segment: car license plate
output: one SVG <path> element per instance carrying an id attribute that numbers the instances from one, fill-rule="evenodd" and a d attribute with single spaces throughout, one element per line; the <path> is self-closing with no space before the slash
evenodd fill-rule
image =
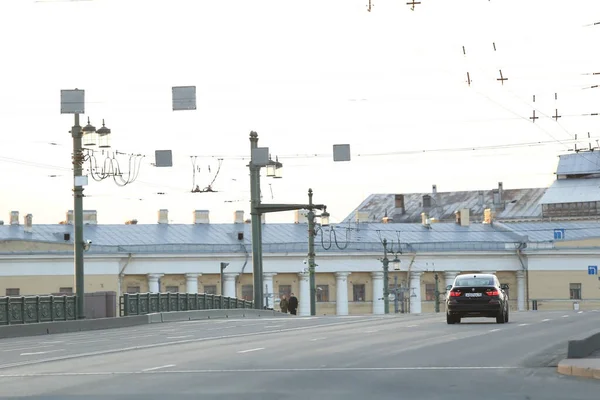
<path id="1" fill-rule="evenodd" d="M 465 293 L 465 297 L 481 297 L 482 295 L 482 293 Z"/>

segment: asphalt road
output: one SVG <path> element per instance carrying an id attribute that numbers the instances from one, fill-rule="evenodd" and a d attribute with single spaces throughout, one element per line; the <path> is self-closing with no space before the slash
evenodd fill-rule
<path id="1" fill-rule="evenodd" d="M 558 375 L 555 366 L 566 354 L 566 341 L 575 336 L 600 329 L 600 312 L 512 312 L 510 324 L 497 324 L 492 320 L 470 320 L 458 325 L 447 325 L 443 315 L 292 318 L 221 320 L 161 324 L 116 330 L 55 335 L 42 337 L 0 340 L 0 399 L 27 396 L 38 399 L 232 399 L 383 399 L 467 399 L 471 398 L 504 399 L 597 399 L 600 382 Z"/>

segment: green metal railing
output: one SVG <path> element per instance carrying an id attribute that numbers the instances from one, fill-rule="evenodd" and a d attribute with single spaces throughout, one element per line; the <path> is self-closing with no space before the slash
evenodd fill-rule
<path id="1" fill-rule="evenodd" d="M 44 322 L 76 320 L 76 296 L 22 296 L 20 297 L 0 297 L 0 325 L 23 324 Z"/>
<path id="2" fill-rule="evenodd" d="M 206 294 L 180 293 L 138 293 L 134 294 L 125 294 L 120 297 L 120 316 L 142 315 L 161 312 L 201 310 L 224 309 L 241 309 L 245 308 L 249 309 L 253 308 L 253 302 L 218 295 Z"/>

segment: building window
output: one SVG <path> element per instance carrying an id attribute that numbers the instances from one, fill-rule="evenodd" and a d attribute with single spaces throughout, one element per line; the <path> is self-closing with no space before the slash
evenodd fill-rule
<path id="1" fill-rule="evenodd" d="M 426 284 L 425 287 L 426 291 L 425 296 L 425 300 L 428 301 L 435 301 L 435 284 Z"/>
<path id="2" fill-rule="evenodd" d="M 291 289 L 291 285 L 279 285 L 279 296 L 280 298 L 284 295 L 289 299 L 292 290 Z"/>
<path id="3" fill-rule="evenodd" d="M 127 289 L 127 293 L 131 294 L 140 293 L 140 286 L 128 286 Z"/>
<path id="4" fill-rule="evenodd" d="M 422 198 L 422 204 L 423 208 L 431 208 L 431 196 L 427 195 L 424 195 Z"/>
<path id="5" fill-rule="evenodd" d="M 166 292 L 171 293 L 178 293 L 179 291 L 179 286 L 166 286 Z"/>
<path id="6" fill-rule="evenodd" d="M 20 296 L 20 289 L 18 288 L 7 288 L 6 291 L 6 296 Z"/>
<path id="7" fill-rule="evenodd" d="M 73 288 L 71 287 L 62 287 L 59 289 L 59 293 L 65 295 L 72 295 L 73 293 Z"/>
<path id="8" fill-rule="evenodd" d="M 573 300 L 577 299 L 581 299 L 581 292 L 582 288 L 581 287 L 581 283 L 570 283 L 570 299 L 574 299 Z"/>
<path id="9" fill-rule="evenodd" d="M 365 296 L 366 298 L 365 285 L 366 284 L 354 284 L 353 287 L 353 301 L 356 302 L 362 302 L 366 301 Z M 344 289 L 342 288 L 338 288 L 342 290 Z"/>
<path id="10" fill-rule="evenodd" d="M 204 285 L 204 292 L 205 294 L 216 295 L 217 293 L 217 285 Z"/>
<path id="11" fill-rule="evenodd" d="M 253 301 L 253 285 L 242 285 L 242 299 L 248 301 Z"/>
<path id="12" fill-rule="evenodd" d="M 329 286 L 327 285 L 317 285 L 316 288 L 317 292 L 316 293 L 316 301 L 319 302 L 329 302 Z"/>

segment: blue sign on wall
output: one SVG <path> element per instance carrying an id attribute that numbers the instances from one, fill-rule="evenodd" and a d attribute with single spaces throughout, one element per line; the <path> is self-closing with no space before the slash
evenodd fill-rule
<path id="1" fill-rule="evenodd" d="M 554 240 L 561 240 L 565 238 L 565 230 L 563 229 L 554 229 Z"/>
<path id="2" fill-rule="evenodd" d="M 588 266 L 588 275 L 597 275 L 598 273 L 598 266 L 594 266 L 596 265 L 592 266 Z"/>

